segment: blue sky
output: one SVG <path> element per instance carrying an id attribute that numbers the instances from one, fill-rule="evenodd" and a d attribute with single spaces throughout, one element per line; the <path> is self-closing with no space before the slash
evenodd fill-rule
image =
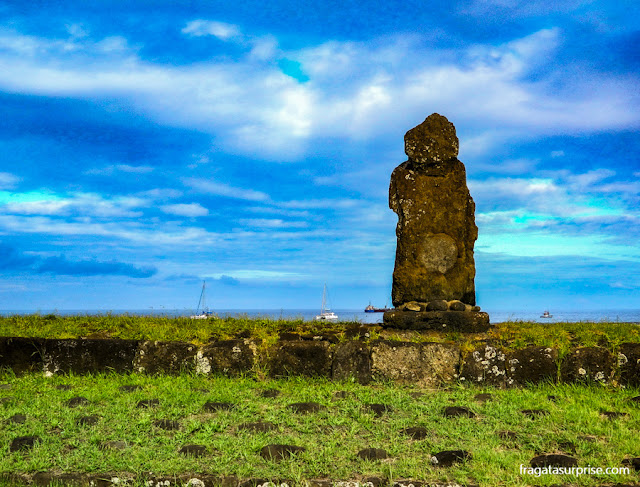
<path id="1" fill-rule="evenodd" d="M 501 0 L 374 2 L 227 2 L 99 1 L 86 2 L 8 1 L 0 9 L 0 309 L 182 309 L 196 306 L 203 278 L 207 280 L 212 308 L 318 308 L 324 281 L 328 284 L 334 309 L 389 303 L 395 248 L 395 215 L 388 207 L 388 183 L 392 169 L 404 160 L 403 134 L 436 111 L 456 125 L 471 192 L 477 206 L 476 285 L 479 305 L 490 310 L 640 308 L 640 3 L 633 1 L 566 0 L 557 2 Z"/>

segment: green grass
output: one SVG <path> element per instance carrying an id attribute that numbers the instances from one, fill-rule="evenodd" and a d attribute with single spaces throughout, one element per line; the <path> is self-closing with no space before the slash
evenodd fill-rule
<path id="1" fill-rule="evenodd" d="M 332 333 L 340 339 L 345 339 L 345 329 L 361 325 L 356 322 L 327 323 L 307 322 L 301 320 L 277 320 L 266 318 L 213 318 L 206 320 L 196 320 L 185 318 L 108 314 L 99 316 L 79 315 L 69 316 L 32 314 L 0 317 L 0 336 L 11 336 L 49 338 L 73 338 L 84 337 L 174 341 L 184 341 L 202 345 L 212 340 L 228 339 L 240 336 L 261 339 L 265 346 L 274 343 L 281 332 L 311 333 L 315 334 Z M 562 356 L 570 349 L 579 346 L 603 346 L 615 351 L 620 343 L 629 342 L 640 343 L 640 326 L 632 323 L 599 323 L 589 322 L 567 323 L 534 323 L 517 321 L 497 324 L 490 332 L 484 334 L 440 333 L 399 333 L 387 330 L 383 331 L 380 326 L 370 325 L 370 339 L 387 338 L 401 340 L 455 342 L 472 349 L 477 340 L 490 339 L 506 349 L 514 349 L 532 345 L 556 347 Z"/>
<path id="2" fill-rule="evenodd" d="M 220 318 L 216 317 L 205 320 L 197 320 L 186 317 L 144 316 L 122 314 L 90 315 L 74 315 L 64 316 L 53 314 L 43 315 L 41 314 L 0 316 L 0 336 L 55 338 L 59 339 L 85 337 L 172 341 L 184 341 L 199 344 L 205 343 L 213 339 L 226 339 L 233 338 L 240 334 L 262 339 L 276 339 L 279 332 L 293 332 L 308 333 L 326 330 L 341 332 L 350 323 L 330 324 L 322 324 L 315 322 L 304 322 L 301 318 L 297 320 L 276 320 L 268 318 L 236 318 L 230 317 Z"/>
<path id="3" fill-rule="evenodd" d="M 0 395 L 12 398 L 0 404 L 0 472 L 29 473 L 54 470 L 65 472 L 150 472 L 168 475 L 192 472 L 257 478 L 286 479 L 298 484 L 308 479 L 321 478 L 358 480 L 370 475 L 393 479 L 408 478 L 421 481 L 471 483 L 487 486 L 550 485 L 564 483 L 585 486 L 639 481 L 638 474 L 610 476 L 557 477 L 548 475 L 538 478 L 520 475 L 519 467 L 541 452 L 550 453 L 566 450 L 566 442 L 574 443 L 579 466 L 619 467 L 624 458 L 640 456 L 640 442 L 636 439 L 640 426 L 640 406 L 629 401 L 639 391 L 580 385 L 541 385 L 523 389 L 495 390 L 456 386 L 431 392 L 393 384 L 359 385 L 355 383 L 301 378 L 261 381 L 248 378 L 234 379 L 185 375 L 176 377 L 135 375 L 60 376 L 45 378 L 40 373 L 19 377 L 9 374 L 0 375 L 0 383 L 11 383 L 10 389 L 0 389 Z M 272 442 L 304 446 L 307 451 L 281 463 L 265 460 L 259 454 L 259 449 Z M 442 450 L 460 448 L 472 452 L 473 460 L 450 468 L 431 467 L 430 455 Z M 9 444 L 15 436 L 38 435 L 43 439 L 31 452 L 9 452 Z M 315 400 L 325 406 L 327 410 L 307 415 L 293 414 L 287 407 L 290 403 Z M 366 447 L 385 448 L 391 459 L 371 462 L 357 458 L 357 452 Z M 253 433 L 237 429 L 239 424 L 261 420 L 277 424 L 275 432 Z M 444 418 L 442 408 L 451 405 L 467 406 L 477 414 L 477 418 Z M 177 452 L 185 444 L 206 445 L 209 454 L 202 458 L 185 457 Z M 237 405 L 233 410 L 207 413 L 202 410 L 205 401 L 228 401 Z M 411 440 L 400 432 L 410 426 L 424 426 L 431 434 L 424 440 Z M 152 425 L 156 419 L 175 419 L 182 425 L 179 431 L 164 431 Z M 368 403 L 390 404 L 392 412 L 377 418 L 365 408 Z M 102 441 L 125 440 L 128 449 L 122 451 L 100 450 Z M 520 409 L 546 408 L 550 414 L 536 419 L 525 418 Z M 64 402 L 78 394 L 90 400 L 90 404 L 69 409 Z M 101 419 L 95 426 L 78 426 L 78 417 L 97 414 Z M 630 416 L 609 421 L 600 414 L 602 410 L 627 412 Z M 160 405 L 150 409 L 135 408 L 139 400 L 158 398 Z M 491 392 L 494 399 L 483 404 L 472 399 L 479 392 Z M 277 398 L 263 398 L 259 392 L 271 387 L 282 391 Z M 25 424 L 9 424 L 4 421 L 17 413 L 27 416 Z M 498 431 L 517 432 L 517 440 L 501 440 Z M 132 392 L 119 392 L 120 385 L 140 385 L 142 389 Z M 333 400 L 336 391 L 347 391 L 347 398 Z M 58 390 L 57 385 L 70 385 L 72 390 Z M 425 392 L 421 397 L 412 397 L 413 392 Z M 549 401 L 548 395 L 558 396 L 556 402 Z"/>

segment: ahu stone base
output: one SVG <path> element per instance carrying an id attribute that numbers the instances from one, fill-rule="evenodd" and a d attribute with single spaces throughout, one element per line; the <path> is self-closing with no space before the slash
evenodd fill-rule
<path id="1" fill-rule="evenodd" d="M 430 330 L 445 332 L 450 331 L 466 333 L 476 333 L 485 332 L 491 327 L 490 323 L 489 316 L 486 312 L 474 311 L 417 311 L 393 309 L 384 313 L 383 320 L 383 328 L 390 328 L 408 330 L 417 330 L 421 331 Z"/>

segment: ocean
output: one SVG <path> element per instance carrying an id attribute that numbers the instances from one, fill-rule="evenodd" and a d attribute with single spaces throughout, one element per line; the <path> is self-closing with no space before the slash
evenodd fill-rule
<path id="1" fill-rule="evenodd" d="M 549 323 L 586 321 L 591 322 L 627 322 L 640 323 L 640 309 L 631 310 L 567 311 L 551 311 L 552 318 L 541 318 L 542 311 L 535 311 L 491 310 L 484 310 L 489 313 L 491 323 L 498 323 L 508 321 L 519 321 Z M 122 314 L 168 316 L 174 317 L 181 316 L 191 316 L 195 311 L 191 309 L 174 310 L 149 308 L 144 310 L 10 310 L 0 311 L 0 315 L 4 316 L 29 314 L 40 313 L 38 314 L 81 315 Z M 253 318 L 262 317 L 274 319 L 285 319 L 289 320 L 302 319 L 310 322 L 320 311 L 316 309 L 256 309 L 238 310 L 212 309 L 214 313 L 221 317 L 231 316 L 236 317 L 246 316 Z M 364 323 L 378 323 L 382 321 L 383 313 L 366 313 L 361 309 L 334 309 L 340 321 L 358 321 Z"/>

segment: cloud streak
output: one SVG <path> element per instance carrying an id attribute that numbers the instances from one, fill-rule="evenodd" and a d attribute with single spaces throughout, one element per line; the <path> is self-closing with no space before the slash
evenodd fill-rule
<path id="1" fill-rule="evenodd" d="M 225 148 L 247 155 L 259 154 L 284 161 L 299 158 L 308 150 L 310 140 L 319 137 L 376 137 L 399 129 L 407 116 L 420 117 L 434 108 L 448 114 L 469 131 L 483 134 L 491 124 L 493 132 L 524 138 L 542 134 L 588 132 L 639 126 L 640 106 L 635 82 L 629 78 L 592 72 L 587 81 L 570 77 L 570 68 L 558 67 L 544 77 L 533 80 L 530 75 L 562 42 L 562 31 L 551 27 L 497 46 L 476 45 L 457 51 L 458 62 L 451 62 L 449 53 L 419 49 L 415 42 L 401 35 L 383 45 L 333 41 L 285 54 L 298 64 L 310 81 L 301 83 L 280 71 L 277 59 L 257 61 L 247 52 L 244 58 L 233 64 L 217 61 L 177 67 L 143 61 L 132 48 L 114 56 L 101 53 L 96 43 L 76 38 L 73 50 L 60 41 L 4 33 L 5 52 L 0 57 L 0 87 L 18 93 L 85 98 L 99 97 L 136 107 L 162 123 L 208 131 L 218 137 Z M 227 40 L 239 36 L 239 27 L 212 21 L 195 20 L 185 30 L 196 37 L 208 34 Z M 91 53 L 95 60 L 88 67 L 76 52 Z M 566 83 L 557 82 L 568 75 Z"/>
<path id="2" fill-rule="evenodd" d="M 88 259 L 75 261 L 67 259 L 64 255 L 45 257 L 25 254 L 10 246 L 0 243 L 0 270 L 6 273 L 25 272 L 36 274 L 45 274 L 75 276 L 103 276 L 107 275 L 124 276 L 134 278 L 150 278 L 158 272 L 154 266 L 141 267 L 114 260 L 106 262 L 93 259 Z"/>

